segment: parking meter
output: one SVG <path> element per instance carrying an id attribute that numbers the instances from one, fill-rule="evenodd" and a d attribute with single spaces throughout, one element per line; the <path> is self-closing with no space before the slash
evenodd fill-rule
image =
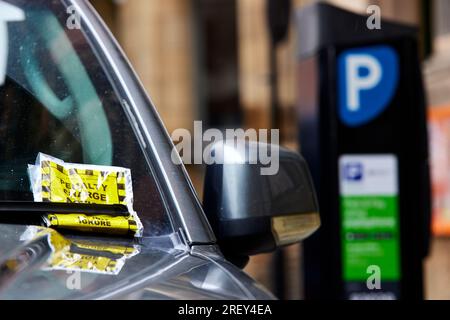
<path id="1" fill-rule="evenodd" d="M 322 227 L 318 233 L 304 242 L 304 286 L 306 299 L 419 299 L 423 297 L 422 268 L 423 258 L 427 255 L 430 223 L 430 190 L 425 96 L 422 81 L 416 28 L 382 20 L 380 29 L 368 28 L 367 17 L 348 12 L 327 4 L 319 3 L 301 10 L 297 17 L 299 36 L 299 118 L 301 151 L 309 163 L 317 190 L 322 217 Z"/>

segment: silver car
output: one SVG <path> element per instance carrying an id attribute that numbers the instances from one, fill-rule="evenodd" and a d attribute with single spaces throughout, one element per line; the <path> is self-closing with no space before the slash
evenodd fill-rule
<path id="1" fill-rule="evenodd" d="M 90 4 L 83 0 L 1 0 L 0 8 L 0 299 L 274 299 L 273 295 L 241 270 L 250 255 L 273 251 L 278 247 L 298 242 L 313 233 L 320 225 L 316 198 L 307 167 L 301 156 L 281 148 L 277 149 L 280 163 L 278 174 L 271 176 L 261 176 L 257 166 L 246 162 L 208 165 L 205 186 L 205 202 L 201 204 L 183 166 L 172 162 L 173 144 L 153 105 L 120 48 Z M 86 210 L 86 206 L 66 209 L 62 203 L 58 208 L 34 203 L 27 168 L 41 151 L 68 162 L 131 168 L 135 210 L 139 215 L 144 228 L 144 235 L 138 238 L 59 231 L 43 227 L 32 219 L 42 213 Z M 236 154 L 253 150 L 258 144 L 246 142 L 244 150 L 227 150 Z M 68 19 L 76 12 L 75 20 Z"/>

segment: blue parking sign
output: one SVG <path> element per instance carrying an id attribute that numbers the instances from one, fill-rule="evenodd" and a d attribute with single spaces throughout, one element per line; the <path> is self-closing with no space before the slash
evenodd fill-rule
<path id="1" fill-rule="evenodd" d="M 338 100 L 339 116 L 342 122 L 351 127 L 357 127 L 368 123 L 376 118 L 388 107 L 395 95 L 399 80 L 399 62 L 398 55 L 394 49 L 389 46 L 383 45 L 351 49 L 347 50 L 341 53 L 338 58 Z"/>

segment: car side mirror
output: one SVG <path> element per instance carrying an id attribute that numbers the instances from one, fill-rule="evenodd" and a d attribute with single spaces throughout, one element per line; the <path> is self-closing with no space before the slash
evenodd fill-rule
<path id="1" fill-rule="evenodd" d="M 320 227 L 320 221 L 318 205 L 309 169 L 303 157 L 299 154 L 277 146 L 253 142 L 220 141 L 215 143 L 208 154 L 210 155 L 206 172 L 204 191 L 204 209 L 218 240 L 219 245 L 224 255 L 232 261 L 242 261 L 253 255 L 275 251 L 277 247 L 298 243 L 313 233 Z M 260 155 L 265 153 L 266 161 L 260 161 Z M 273 162 L 268 163 L 267 158 L 268 153 Z"/>

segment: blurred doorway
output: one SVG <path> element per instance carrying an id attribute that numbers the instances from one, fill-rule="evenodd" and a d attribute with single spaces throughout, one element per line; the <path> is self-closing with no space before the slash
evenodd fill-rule
<path id="1" fill-rule="evenodd" d="M 238 43 L 236 9 L 236 0 L 193 0 L 194 9 L 193 13 L 195 33 L 195 45 L 197 65 L 197 76 L 198 104 L 201 118 L 205 123 L 205 127 L 224 128 L 233 128 L 242 126 L 242 110 L 239 96 Z"/>

